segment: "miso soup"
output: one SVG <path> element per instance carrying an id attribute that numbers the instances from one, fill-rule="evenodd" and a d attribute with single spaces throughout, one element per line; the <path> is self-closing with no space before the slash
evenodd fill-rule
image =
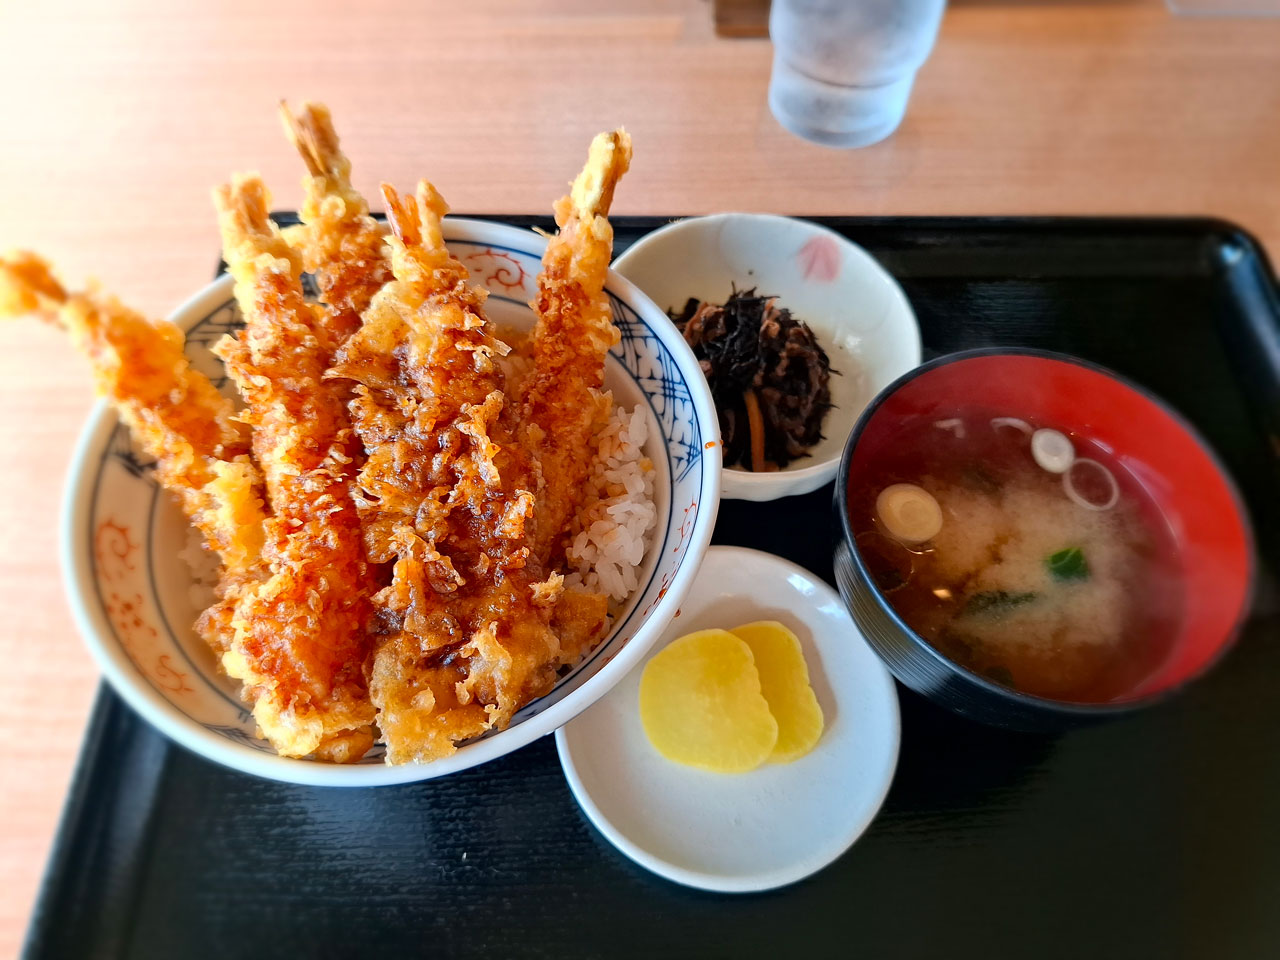
<path id="1" fill-rule="evenodd" d="M 1157 508 L 1140 484 L 1104 449 L 1083 436 L 1063 434 L 1046 425 L 968 407 L 943 417 L 905 421 L 890 448 L 869 468 L 850 478 L 849 507 L 857 547 L 884 596 L 912 629 L 951 660 L 991 680 L 1032 695 L 1079 702 L 1104 702 L 1122 697 L 1161 665 L 1171 648 L 1182 615 L 1174 540 Z"/>

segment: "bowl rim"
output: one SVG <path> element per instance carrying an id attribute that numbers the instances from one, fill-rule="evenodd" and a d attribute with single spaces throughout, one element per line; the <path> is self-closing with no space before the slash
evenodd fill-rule
<path id="1" fill-rule="evenodd" d="M 1255 596 L 1258 566 L 1256 540 L 1248 507 L 1232 476 L 1212 446 L 1186 418 L 1155 393 L 1123 375 L 1100 364 L 1058 352 L 1028 347 L 979 347 L 942 355 L 914 368 L 884 388 L 865 409 L 846 441 L 836 481 L 835 497 L 840 523 L 842 540 L 853 563 L 867 583 L 878 606 L 914 646 L 985 693 L 1028 708 L 1083 719 L 1123 715 L 1168 700 L 1208 674 L 1235 645 L 1251 611 Z M 1210 658 L 1195 673 L 1173 685 L 1131 699 L 1098 703 L 1065 701 L 1028 694 L 998 684 L 951 660 L 917 634 L 896 611 L 874 582 L 853 537 L 847 494 L 852 453 L 865 427 L 883 403 L 907 383 L 932 370 L 961 361 L 994 356 L 1024 356 L 1079 366 L 1111 379 L 1145 399 L 1187 435 L 1203 453 L 1219 475 L 1235 507 L 1244 537 L 1247 570 L 1242 601 L 1233 623 Z"/>
<path id="2" fill-rule="evenodd" d="M 626 268 L 627 260 L 634 252 L 660 246 L 672 236 L 682 232 L 704 229 L 732 220 L 740 220 L 759 225 L 797 224 L 815 234 L 828 236 L 887 284 L 893 298 L 904 311 L 910 322 L 907 326 L 912 339 L 913 369 L 921 363 L 922 345 L 919 322 L 910 300 L 898 281 L 877 258 L 859 244 L 828 226 L 804 217 L 749 211 L 721 211 L 679 218 L 658 227 L 636 240 L 614 259 L 614 268 Z M 843 454 L 842 450 L 823 460 L 811 462 L 794 469 L 789 467 L 773 472 L 759 473 L 726 466 L 723 471 L 724 496 L 731 499 L 745 499 L 758 502 L 811 492 L 835 478 Z M 850 431 L 857 422 L 857 418 L 850 418 Z"/>
<path id="3" fill-rule="evenodd" d="M 709 545 L 720 502 L 721 464 L 719 456 L 701 456 L 704 496 L 688 538 L 687 551 L 665 592 L 618 652 L 578 688 L 543 711 L 489 737 L 464 744 L 452 756 L 424 764 L 339 764 L 276 755 L 217 735 L 180 710 L 146 682 L 107 628 L 104 611 L 93 600 L 92 560 L 82 531 L 88 527 L 96 476 L 89 463 L 89 454 L 100 447 L 119 419 L 107 403 L 100 399 L 91 411 L 73 451 L 63 493 L 59 550 L 63 584 L 77 629 L 107 682 L 142 718 L 179 745 L 203 757 L 242 772 L 274 780 L 314 786 L 368 787 L 421 781 L 463 770 L 502 756 L 554 731 L 607 693 L 656 642 L 688 592 Z M 691 350 L 671 325 L 655 322 L 667 315 L 634 284 L 610 268 L 605 289 L 646 319 L 675 359 L 688 388 L 694 415 L 719 446 L 718 422 L 710 391 Z M 446 241 L 510 244 L 539 257 L 548 239 L 533 230 L 497 222 L 445 217 L 442 227 Z M 184 331 L 210 308 L 232 299 L 233 278 L 224 273 L 183 301 L 167 317 Z"/>

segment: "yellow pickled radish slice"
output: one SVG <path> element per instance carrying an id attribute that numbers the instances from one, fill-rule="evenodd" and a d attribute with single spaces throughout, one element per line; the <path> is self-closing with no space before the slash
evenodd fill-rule
<path id="1" fill-rule="evenodd" d="M 778 737 L 778 726 L 761 691 L 761 680 L 748 645 L 728 631 L 711 628 L 677 638 L 648 662 L 640 680 L 639 705 L 642 724 L 651 743 L 666 759 L 717 772 L 744 772 L 754 769 L 770 757 Z"/>
<path id="2" fill-rule="evenodd" d="M 877 497 L 876 512 L 891 536 L 905 543 L 920 543 L 931 539 L 940 532 L 943 521 L 942 511 L 936 499 L 925 489 L 915 484 L 899 483 L 885 488 Z"/>
<path id="3" fill-rule="evenodd" d="M 824 729 L 824 717 L 809 680 L 809 672 L 798 637 L 782 623 L 775 621 L 759 621 L 732 628 L 730 632 L 742 639 L 751 649 L 761 681 L 761 691 L 778 726 L 778 738 L 769 759 L 777 763 L 791 762 L 805 755 L 816 745 Z"/>

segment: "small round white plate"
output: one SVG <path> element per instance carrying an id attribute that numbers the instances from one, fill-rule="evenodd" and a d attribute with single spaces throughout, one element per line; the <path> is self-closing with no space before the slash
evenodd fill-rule
<path id="1" fill-rule="evenodd" d="M 722 892 L 760 891 L 791 884 L 825 867 L 846 851 L 872 822 L 889 788 L 899 756 L 900 724 L 897 694 L 890 675 L 854 625 L 836 591 L 808 571 L 773 555 L 739 547 L 710 548 L 679 614 L 648 656 L 682 634 L 711 627 L 731 628 L 754 620 L 777 619 L 800 637 L 813 686 L 825 717 L 825 731 L 811 753 L 789 764 L 768 764 L 746 774 L 715 774 L 665 760 L 651 745 L 640 722 L 637 697 L 643 662 L 602 699 L 556 733 L 559 756 L 571 790 L 591 822 L 620 851 L 641 866 L 680 884 Z"/>

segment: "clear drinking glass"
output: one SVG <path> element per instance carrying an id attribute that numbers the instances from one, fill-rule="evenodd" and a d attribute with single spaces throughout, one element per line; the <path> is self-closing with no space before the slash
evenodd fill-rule
<path id="1" fill-rule="evenodd" d="M 770 34 L 775 48 L 768 103 L 775 117 L 790 133 L 832 147 L 861 147 L 884 139 L 898 127 L 904 114 L 916 72 L 928 57 L 935 42 L 946 0 L 773 0 L 770 15 Z"/>

